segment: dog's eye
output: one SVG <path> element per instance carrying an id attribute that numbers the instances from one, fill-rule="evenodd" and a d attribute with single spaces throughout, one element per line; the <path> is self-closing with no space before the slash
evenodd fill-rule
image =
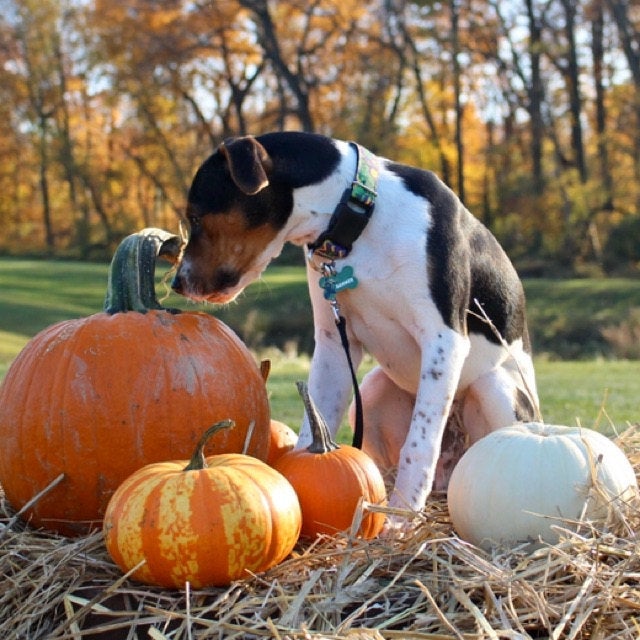
<path id="1" fill-rule="evenodd" d="M 201 218 L 197 216 L 188 216 L 187 220 L 188 220 L 190 228 L 191 233 L 193 233 L 199 230 L 201 223 Z"/>

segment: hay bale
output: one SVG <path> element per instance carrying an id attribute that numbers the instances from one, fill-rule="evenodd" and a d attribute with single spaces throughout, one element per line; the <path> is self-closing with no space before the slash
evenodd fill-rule
<path id="1" fill-rule="evenodd" d="M 637 639 L 640 626 L 640 511 L 638 504 L 619 531 L 594 530 L 585 526 L 576 533 L 560 526 L 561 542 L 532 551 L 523 548 L 482 551 L 458 539 L 453 532 L 443 496 L 433 496 L 412 533 L 401 540 L 362 541 L 345 534 L 299 545 L 291 557 L 270 571 L 223 588 L 175 591 L 145 587 L 121 575 L 106 553 L 100 532 L 74 540 L 30 529 L 19 522 L 4 500 L 0 506 L 0 637 L 18 640 L 101 638 L 109 639 L 274 638 L 290 639 L 427 638 L 434 640 L 469 638 L 560 638 Z M 640 470 L 640 426 L 635 425 L 617 439 L 639 474 Z"/>

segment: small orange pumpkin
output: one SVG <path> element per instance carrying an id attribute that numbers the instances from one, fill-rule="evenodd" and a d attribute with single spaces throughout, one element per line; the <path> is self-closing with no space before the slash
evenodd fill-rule
<path id="1" fill-rule="evenodd" d="M 206 440 L 218 430 L 234 425 L 231 421 L 221 421 L 209 429 L 200 440 L 190 461 L 177 461 L 151 464 L 134 473 L 120 485 L 108 504 L 104 520 L 106 546 L 113 560 L 125 572 L 135 569 L 131 577 L 145 583 L 164 587 L 183 588 L 187 581 L 194 587 L 222 586 L 255 572 L 262 572 L 282 561 L 292 550 L 299 536 L 301 521 L 300 507 L 294 489 L 281 474 L 255 458 L 240 454 L 219 454 L 205 459 L 203 451 Z"/>
<path id="2" fill-rule="evenodd" d="M 162 308 L 154 294 L 155 259 L 161 254 L 175 260 L 180 250 L 180 238 L 158 229 L 146 229 L 125 239 L 115 253 L 109 273 L 109 288 L 104 312 L 58 323 L 37 334 L 14 360 L 0 388 L 0 481 L 12 506 L 18 511 L 59 477 L 63 479 L 22 514 L 33 526 L 51 528 L 67 535 L 80 534 L 99 526 L 110 495 L 129 474 L 146 464 L 169 458 L 187 458 L 204 425 L 230 417 L 239 425 L 233 432 L 218 433 L 212 443 L 217 452 L 242 452 L 250 422 L 256 423 L 247 453 L 266 460 L 268 448 L 270 412 L 266 388 L 253 356 L 232 330 L 213 316 L 200 312 L 179 313 Z"/>
<path id="3" fill-rule="evenodd" d="M 338 446 L 331 438 L 326 423 L 315 407 L 305 383 L 297 382 L 298 389 L 302 397 L 312 430 L 313 442 L 307 449 L 295 449 L 282 455 L 274 464 L 274 468 L 284 475 L 294 487 L 300 502 L 303 518 L 301 535 L 311 537 L 321 534 L 331 534 L 349 529 L 352 525 L 360 501 L 378 505 L 386 501 L 386 489 L 381 473 L 371 458 L 361 450 L 348 445 Z M 359 536 L 369 540 L 379 534 L 384 525 L 385 517 L 383 513 L 364 510 L 358 532 Z"/>
<path id="4" fill-rule="evenodd" d="M 270 424 L 270 441 L 266 463 L 273 466 L 278 459 L 283 455 L 294 448 L 299 437 L 293 429 L 283 422 L 271 419 Z"/>

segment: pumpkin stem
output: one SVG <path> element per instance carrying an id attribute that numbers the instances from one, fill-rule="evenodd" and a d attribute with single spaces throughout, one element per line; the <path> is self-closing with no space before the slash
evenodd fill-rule
<path id="1" fill-rule="evenodd" d="M 235 425 L 234 421 L 227 419 L 216 423 L 207 429 L 201 437 L 197 444 L 193 454 L 188 464 L 182 471 L 201 470 L 207 468 L 204 452 L 204 448 L 209 439 L 217 432 L 226 428 L 233 428 Z"/>
<path id="2" fill-rule="evenodd" d="M 325 420 L 318 410 L 308 391 L 308 385 L 302 381 L 298 381 L 296 384 L 298 391 L 303 401 L 306 413 L 309 420 L 312 434 L 312 442 L 307 449 L 310 453 L 318 453 L 322 454 L 341 448 L 331 437 L 328 426 Z"/>
<path id="3" fill-rule="evenodd" d="M 265 359 L 260 362 L 260 372 L 264 382 L 266 383 L 268 379 L 271 369 L 271 362 L 269 359 Z"/>
<path id="4" fill-rule="evenodd" d="M 165 310 L 172 313 L 179 313 L 179 310 L 164 308 L 156 298 L 154 278 L 156 259 L 160 256 L 175 264 L 179 258 L 182 247 L 182 239 L 178 236 L 157 228 L 146 228 L 125 238 L 115 251 L 109 270 L 107 291 L 104 306 L 104 312 L 111 314 L 133 311 L 144 313 L 150 310 Z"/>

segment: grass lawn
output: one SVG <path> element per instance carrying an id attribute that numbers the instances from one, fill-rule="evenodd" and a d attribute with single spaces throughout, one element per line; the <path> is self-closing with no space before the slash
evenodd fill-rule
<path id="1" fill-rule="evenodd" d="M 624 323 L 630 308 L 640 308 L 640 282 L 629 280 L 573 280 L 565 281 L 533 280 L 526 283 L 532 332 L 537 351 L 563 356 L 580 356 L 581 360 L 538 357 L 536 363 L 543 414 L 547 422 L 598 427 L 607 432 L 625 427 L 626 423 L 639 421 L 638 382 L 640 378 L 640 360 L 613 360 L 600 354 L 605 350 L 597 327 Z M 256 358 L 269 357 L 273 365 L 268 385 L 274 416 L 296 428 L 303 410 L 294 383 L 308 374 L 309 358 L 303 353 L 312 347 L 311 317 L 304 275 L 299 267 L 272 266 L 261 281 L 250 287 L 238 301 L 224 309 L 211 309 L 235 330 L 256 353 Z M 62 261 L 0 259 L 0 378 L 11 361 L 32 335 L 55 321 L 87 315 L 101 310 L 106 287 L 107 265 Z M 171 294 L 163 304 L 191 309 L 202 309 Z M 164 286 L 158 283 L 158 295 L 162 297 Z M 279 348 L 264 348 L 265 343 Z"/>
<path id="2" fill-rule="evenodd" d="M 640 422 L 640 404 L 638 400 L 638 381 L 640 377 L 640 361 L 581 361 L 555 362 L 544 360 L 536 360 L 537 377 L 542 411 L 545 422 L 596 428 L 608 434 L 622 431 L 631 423 Z M 273 416 L 297 429 L 303 410 L 295 386 L 295 381 L 306 377 L 309 367 L 309 358 L 305 356 L 288 357 L 280 352 L 271 355 L 272 369 L 268 384 Z M 341 432 L 341 441 L 349 441 L 349 430 L 345 425 Z M 363 365 L 363 372 L 372 366 L 373 362 L 369 361 Z"/>
<path id="3" fill-rule="evenodd" d="M 587 427 L 596 428 L 607 433 L 624 430 L 630 423 L 638 423 L 640 419 L 640 403 L 638 399 L 640 372 L 640 361 L 607 361 L 603 360 L 585 361 L 544 361 L 536 360 L 536 369 L 543 416 L 546 422 L 570 425 L 578 424 Z"/>

